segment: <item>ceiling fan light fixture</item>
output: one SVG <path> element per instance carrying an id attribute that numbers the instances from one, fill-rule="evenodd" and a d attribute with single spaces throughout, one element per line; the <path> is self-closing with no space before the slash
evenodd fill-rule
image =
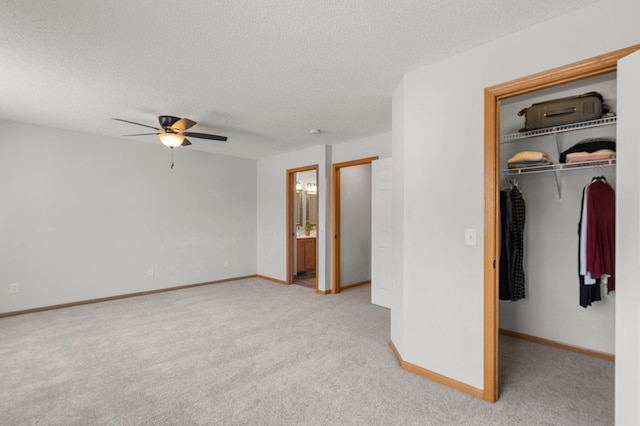
<path id="1" fill-rule="evenodd" d="M 159 133 L 159 138 L 164 145 L 171 148 L 177 147 L 182 144 L 184 140 L 184 135 L 177 133 L 165 133 Z"/>

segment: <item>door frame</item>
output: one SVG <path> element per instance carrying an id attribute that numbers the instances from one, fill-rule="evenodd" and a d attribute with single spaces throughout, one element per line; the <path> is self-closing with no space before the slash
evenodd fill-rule
<path id="1" fill-rule="evenodd" d="M 296 173 L 310 171 L 315 171 L 316 175 L 316 189 L 317 199 L 320 200 L 320 183 L 318 177 L 319 164 L 290 169 L 287 169 L 286 188 L 286 242 L 286 284 L 292 284 L 294 280 L 293 266 L 294 246 L 296 239 L 296 230 L 294 229 L 293 218 L 294 217 L 295 177 Z M 318 278 L 319 272 L 318 268 L 319 264 L 318 260 L 319 254 L 318 250 L 320 234 L 318 226 L 316 229 L 316 263 L 315 290 L 318 291 Z M 318 217 L 319 209 L 319 201 L 316 205 L 316 217 Z"/>
<path id="2" fill-rule="evenodd" d="M 333 168 L 332 209 L 332 293 L 335 294 L 340 293 L 341 289 L 340 284 L 340 222 L 340 172 L 342 168 L 369 164 L 373 161 L 377 160 L 379 156 L 370 157 L 333 164 Z"/>
<path id="3" fill-rule="evenodd" d="M 483 400 L 494 403 L 498 398 L 498 296 L 499 244 L 499 155 L 500 101 L 512 97 L 617 71 L 618 60 L 640 49 L 640 45 L 635 45 L 630 47 L 605 54 L 487 88 L 484 93 L 484 197 L 485 201 L 484 212 L 484 382 Z"/>

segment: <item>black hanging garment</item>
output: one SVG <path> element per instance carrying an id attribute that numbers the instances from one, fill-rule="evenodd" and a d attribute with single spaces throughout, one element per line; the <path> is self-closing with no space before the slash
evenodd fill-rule
<path id="1" fill-rule="evenodd" d="M 499 299 L 504 300 L 514 301 L 525 298 L 524 247 L 524 229 L 526 214 L 524 198 L 518 188 L 515 186 L 505 191 L 501 191 L 500 196 L 501 222 L 501 242 L 499 288 Z"/>
<path id="2" fill-rule="evenodd" d="M 505 190 L 500 190 L 500 220 L 501 228 L 500 234 L 501 248 L 500 253 L 499 288 L 499 300 L 511 300 L 511 287 L 509 274 L 509 270 L 511 247 L 511 237 L 509 228 L 506 226 L 507 204 L 509 197 Z"/>

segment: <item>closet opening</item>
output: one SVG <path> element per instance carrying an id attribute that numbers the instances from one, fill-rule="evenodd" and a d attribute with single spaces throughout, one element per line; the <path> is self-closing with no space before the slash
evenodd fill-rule
<path id="1" fill-rule="evenodd" d="M 379 157 L 370 157 L 357 160 L 333 164 L 333 224 L 332 293 L 336 294 L 346 289 L 371 284 L 371 204 L 372 186 L 371 163 Z"/>
<path id="2" fill-rule="evenodd" d="M 611 261 L 609 273 L 613 274 L 615 266 L 615 223 L 612 219 L 607 232 L 598 233 L 596 227 L 591 228 L 594 245 L 587 244 L 587 210 L 600 220 L 613 218 L 615 209 L 616 169 L 617 75 L 613 72 L 505 99 L 500 104 L 500 187 L 502 223 L 501 227 L 502 249 L 499 263 L 499 334 L 542 343 L 613 361 L 615 349 L 615 291 L 609 291 L 599 280 L 578 277 L 578 247 L 583 249 L 582 267 L 586 276 L 587 248 L 592 246 L 594 254 L 597 236 L 610 237 L 611 251 L 598 257 Z M 562 103 L 583 109 L 592 107 L 594 112 L 586 120 L 528 131 L 520 131 L 525 121 L 518 113 L 537 103 L 560 98 L 567 99 Z M 584 220 L 580 236 L 576 229 L 583 212 Z M 606 200 L 595 188 L 608 189 Z M 543 107 L 553 111 L 558 109 L 557 102 Z M 521 213 L 517 207 L 521 203 Z"/>
<path id="3" fill-rule="evenodd" d="M 569 215 L 572 205 L 581 206 L 574 189 L 579 186 L 580 173 L 592 174 L 592 171 L 573 171 L 576 175 L 568 178 L 563 172 L 559 178 L 555 172 L 548 173 L 537 182 L 523 176 L 500 176 L 512 149 L 508 147 L 502 157 L 500 140 L 513 129 L 507 130 L 510 125 L 503 111 L 519 108 L 522 102 L 534 102 L 540 96 L 552 99 L 561 89 L 579 89 L 584 86 L 586 79 L 597 77 L 592 83 L 599 84 L 610 80 L 617 67 L 617 61 L 640 47 L 636 46 L 485 89 L 485 248 L 484 256 L 485 260 L 484 293 L 485 328 L 484 386 L 483 399 L 494 403 L 498 398 L 498 336 L 500 323 L 499 306 L 506 312 L 500 314 L 508 328 L 518 329 L 526 319 L 519 317 L 517 301 L 511 306 L 499 302 L 500 248 L 500 187 L 517 182 L 521 189 L 525 187 L 534 204 L 544 197 L 551 199 L 552 208 L 541 208 L 536 217 L 531 219 L 534 228 L 544 227 L 544 220 L 553 220 L 552 212 Z M 574 226 L 569 225 L 566 234 L 575 234 L 574 255 L 565 253 L 559 257 L 574 260 L 575 264 L 567 267 L 570 278 L 564 279 L 575 296 L 575 305 L 578 305 L 578 271 L 577 222 L 580 215 L 578 210 L 575 214 Z M 541 246 L 536 256 L 543 258 L 557 248 L 549 246 L 547 241 L 547 246 Z M 564 149 L 569 142 L 554 140 L 550 143 Z M 539 298 L 545 293 L 536 287 L 531 297 Z M 529 315 L 535 315 L 535 310 L 528 306 Z M 517 331 L 520 338 L 530 334 Z M 530 331 L 525 327 L 518 330 Z M 612 166 L 614 181 L 615 172 Z M 555 152 L 556 160 L 559 153 Z M 545 279 L 543 275 L 538 279 Z"/>

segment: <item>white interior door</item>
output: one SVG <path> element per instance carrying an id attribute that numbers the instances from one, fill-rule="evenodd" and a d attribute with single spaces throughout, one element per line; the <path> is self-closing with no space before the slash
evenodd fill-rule
<path id="1" fill-rule="evenodd" d="M 615 348 L 616 359 L 615 378 L 615 414 L 616 422 L 639 425 L 640 419 L 640 288 L 637 281 L 640 274 L 640 173 L 638 165 L 640 164 L 640 122 L 639 118 L 640 104 L 640 52 L 636 52 L 618 61 L 618 88 L 617 163 L 616 217 L 616 325 Z"/>
<path id="2" fill-rule="evenodd" d="M 377 305 L 388 308 L 391 306 L 392 273 L 392 236 L 391 232 L 392 192 L 392 158 L 386 158 L 372 162 L 372 223 L 371 240 L 372 246 L 371 257 L 371 303 Z"/>

